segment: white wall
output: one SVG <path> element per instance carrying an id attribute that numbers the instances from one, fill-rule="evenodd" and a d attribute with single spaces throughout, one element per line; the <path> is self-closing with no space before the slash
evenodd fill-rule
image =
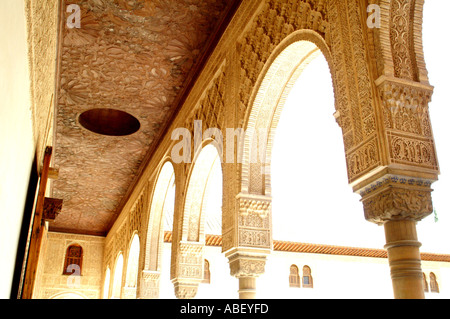
<path id="1" fill-rule="evenodd" d="M 0 298 L 10 298 L 11 283 L 14 269 L 19 233 L 21 225 L 30 171 L 34 154 L 34 146 L 30 102 L 27 50 L 26 23 L 23 0 L 0 0 L 0 41 L 1 45 L 0 54 L 0 222 Z"/>
<path id="2" fill-rule="evenodd" d="M 388 260 L 383 258 L 374 258 L 298 253 L 272 252 L 266 263 L 265 274 L 257 279 L 257 299 L 393 299 L 393 291 Z M 221 247 L 206 247 L 204 257 L 210 262 L 211 284 L 200 284 L 195 299 L 238 299 L 238 280 L 230 275 L 230 271 L 228 261 L 221 252 Z M 437 277 L 441 293 L 425 293 L 425 299 L 448 299 L 450 295 L 450 263 L 438 262 L 422 262 L 423 271 L 428 275 L 432 271 Z M 166 243 L 164 246 L 162 270 L 160 288 L 160 299 L 175 299 L 173 285 L 170 281 L 170 263 L 171 245 Z M 297 265 L 301 273 L 303 266 L 308 265 L 312 271 L 314 288 L 289 288 L 289 271 L 292 264 Z"/>

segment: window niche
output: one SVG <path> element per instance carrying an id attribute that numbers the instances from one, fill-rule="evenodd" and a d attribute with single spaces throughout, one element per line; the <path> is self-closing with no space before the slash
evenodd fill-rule
<path id="1" fill-rule="evenodd" d="M 74 244 L 69 246 L 66 250 L 65 260 L 64 265 L 63 271 L 63 275 L 81 275 L 82 268 L 83 254 L 83 250 L 81 246 L 77 244 Z"/>
<path id="2" fill-rule="evenodd" d="M 289 287 L 296 288 L 300 288 L 301 286 L 300 281 L 299 270 L 297 266 L 295 265 L 291 265 L 290 269 L 289 282 Z"/>
<path id="3" fill-rule="evenodd" d="M 313 288 L 313 278 L 311 273 L 311 269 L 310 267 L 305 265 L 303 268 L 302 281 L 302 287 L 305 288 Z"/>

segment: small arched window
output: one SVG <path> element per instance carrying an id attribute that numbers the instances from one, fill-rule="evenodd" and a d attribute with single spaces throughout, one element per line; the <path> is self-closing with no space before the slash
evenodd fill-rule
<path id="1" fill-rule="evenodd" d="M 423 280 L 424 292 L 427 292 L 425 293 L 429 292 L 428 284 L 427 279 L 425 273 L 423 273 Z"/>
<path id="2" fill-rule="evenodd" d="M 83 254 L 83 250 L 81 246 L 76 244 L 69 246 L 66 251 L 64 267 L 63 272 L 64 275 L 70 275 L 74 274 L 77 275 L 81 275 L 82 265 Z"/>
<path id="3" fill-rule="evenodd" d="M 289 287 L 298 288 L 300 288 L 300 279 L 298 267 L 295 265 L 291 265 L 290 269 L 289 282 Z"/>
<path id="4" fill-rule="evenodd" d="M 436 275 L 432 272 L 430 274 L 430 291 L 435 293 L 439 293 L 439 287 L 437 281 Z"/>
<path id="5" fill-rule="evenodd" d="M 210 284 L 211 275 L 210 270 L 210 266 L 209 261 L 205 259 L 204 262 L 204 270 L 203 279 L 202 283 Z"/>
<path id="6" fill-rule="evenodd" d="M 313 288 L 313 279 L 311 273 L 311 269 L 310 267 L 305 265 L 303 268 L 302 284 L 303 288 Z"/>

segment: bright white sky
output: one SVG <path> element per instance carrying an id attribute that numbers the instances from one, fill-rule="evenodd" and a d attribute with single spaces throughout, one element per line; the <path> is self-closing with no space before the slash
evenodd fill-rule
<path id="1" fill-rule="evenodd" d="M 272 164 L 273 219 L 274 239 L 362 247 L 381 248 L 385 245 L 384 229 L 368 222 L 364 218 L 360 196 L 354 194 L 348 184 L 343 143 L 341 131 L 333 116 L 335 111 L 331 79 L 325 59 L 321 56 L 309 65 L 294 87 L 282 114 L 274 144 Z M 450 11 L 450 1 L 445 0 L 426 1 L 424 13 L 424 50 L 431 83 L 435 88 L 432 102 L 429 106 L 441 170 L 440 180 L 434 184 L 433 201 L 439 220 L 436 224 L 432 215 L 418 224 L 419 241 L 423 244 L 421 252 L 450 253 L 450 203 L 448 199 L 450 192 L 450 154 L 448 146 L 450 135 L 450 125 L 446 122 L 449 117 L 450 85 L 447 35 L 443 34 L 442 26 Z"/>

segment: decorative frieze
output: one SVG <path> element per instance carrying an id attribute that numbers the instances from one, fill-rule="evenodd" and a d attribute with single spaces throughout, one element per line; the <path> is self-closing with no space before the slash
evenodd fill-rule
<path id="1" fill-rule="evenodd" d="M 413 22 L 412 17 L 412 11 L 415 1 L 405 0 L 391 0 L 390 17 L 390 36 L 392 55 L 394 66 L 394 72 L 396 77 L 412 80 L 417 79 L 417 72 L 415 66 L 414 52 L 412 44 L 414 35 L 411 31 Z"/>
<path id="2" fill-rule="evenodd" d="M 347 166 L 349 181 L 351 181 L 359 177 L 360 175 L 373 169 L 380 165 L 379 152 L 376 138 L 373 138 L 359 148 L 351 152 L 346 155 Z"/>
<path id="3" fill-rule="evenodd" d="M 177 263 L 178 263 L 178 267 L 177 277 L 185 279 L 196 279 L 201 280 L 203 275 L 203 256 L 204 244 L 181 242 L 178 249 L 179 257 Z"/>
<path id="4" fill-rule="evenodd" d="M 414 188 L 422 187 L 429 188 L 434 181 L 424 178 L 419 178 L 397 175 L 391 174 L 387 174 L 374 181 L 368 185 L 355 191 L 355 192 L 363 197 L 367 196 L 375 191 L 379 190 L 383 187 L 389 186 L 396 187 L 416 187 Z"/>
<path id="5" fill-rule="evenodd" d="M 384 77 L 377 80 L 378 88 L 384 106 L 383 110 L 384 124 L 387 129 L 428 137 L 432 136 L 431 128 L 428 111 L 428 107 L 433 91 L 432 87 L 408 81 L 400 81 L 393 79 L 390 80 Z"/>
<path id="6" fill-rule="evenodd" d="M 240 194 L 237 197 L 239 204 L 239 213 L 241 216 L 256 215 L 263 219 L 270 215 L 271 209 L 271 198 L 266 196 L 260 196 L 245 194 L 246 195 Z"/>
<path id="7" fill-rule="evenodd" d="M 238 223 L 239 231 L 238 229 L 239 246 L 244 246 L 268 248 L 271 248 L 271 225 L 270 221 L 271 215 L 271 198 L 266 196 L 261 196 L 246 194 L 239 194 L 237 197 L 239 210 Z"/>
<path id="8" fill-rule="evenodd" d="M 433 140 L 427 140 L 415 139 L 402 136 L 389 135 L 388 139 L 390 147 L 390 157 L 393 162 L 418 166 L 437 170 L 438 168 L 437 158 L 435 153 Z"/>

